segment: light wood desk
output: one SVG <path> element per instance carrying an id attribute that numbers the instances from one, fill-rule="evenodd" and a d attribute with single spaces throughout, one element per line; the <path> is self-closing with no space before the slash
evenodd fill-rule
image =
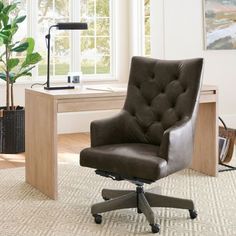
<path id="1" fill-rule="evenodd" d="M 125 89 L 116 88 L 114 92 L 88 90 L 84 88 L 82 91 L 76 90 L 68 90 L 48 91 L 41 89 L 26 89 L 25 94 L 25 102 L 26 120 L 25 124 L 26 128 L 26 182 L 30 184 L 48 196 L 53 199 L 57 199 L 58 195 L 57 165 L 57 113 L 97 110 L 119 109 L 123 106 L 126 93 Z M 217 140 L 218 134 L 217 88 L 214 86 L 203 86 L 201 93 L 196 135 L 193 162 L 191 167 L 196 170 L 212 176 L 217 176 L 218 152 L 218 144 Z"/>

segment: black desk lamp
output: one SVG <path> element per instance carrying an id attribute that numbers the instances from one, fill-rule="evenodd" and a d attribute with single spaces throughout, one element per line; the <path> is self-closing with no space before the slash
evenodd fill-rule
<path id="1" fill-rule="evenodd" d="M 52 28 L 56 28 L 60 30 L 87 30 L 88 28 L 88 27 L 87 23 L 67 22 L 69 23 L 59 23 L 55 25 L 50 26 L 49 31 L 49 32 L 45 37 L 47 40 L 47 76 L 47 80 L 46 87 L 44 87 L 44 89 L 49 90 L 69 89 L 74 89 L 74 86 L 68 86 L 54 87 L 50 87 L 50 39 L 51 37 L 50 32 Z"/>

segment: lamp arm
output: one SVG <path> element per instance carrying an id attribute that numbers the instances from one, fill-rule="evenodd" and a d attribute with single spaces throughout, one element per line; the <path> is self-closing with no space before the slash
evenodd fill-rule
<path id="1" fill-rule="evenodd" d="M 67 23 L 60 23 L 53 25 L 49 27 L 48 34 L 45 36 L 47 45 L 47 80 L 46 85 L 44 88 L 44 89 L 49 90 L 68 89 L 74 89 L 74 86 L 66 86 L 54 87 L 50 87 L 50 47 L 51 33 L 51 29 L 53 28 L 57 28 L 60 30 L 84 30 L 88 28 L 87 23 L 69 22 Z"/>
<path id="2" fill-rule="evenodd" d="M 51 31 L 52 28 L 58 27 L 58 25 L 53 25 L 49 27 L 49 29 L 48 33 L 45 37 L 47 41 L 47 81 L 46 85 L 49 89 L 50 85 L 50 47 Z"/>

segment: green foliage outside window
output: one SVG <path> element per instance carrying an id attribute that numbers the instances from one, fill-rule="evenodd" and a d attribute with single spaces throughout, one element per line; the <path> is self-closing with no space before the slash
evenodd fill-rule
<path id="1" fill-rule="evenodd" d="M 144 28 L 145 34 L 144 38 L 145 44 L 145 49 L 144 53 L 146 56 L 150 56 L 151 54 L 151 50 L 150 33 L 150 0 L 144 0 L 144 24 L 145 30 Z"/>
<path id="2" fill-rule="evenodd" d="M 89 30 L 82 33 L 81 38 L 81 52 L 82 56 L 81 67 L 83 74 L 109 74 L 111 71 L 110 67 L 111 53 L 111 41 L 110 34 L 111 36 L 110 27 L 110 4 L 111 0 L 81 0 L 81 21 L 87 21 Z"/>
<path id="3" fill-rule="evenodd" d="M 43 59 L 38 66 L 38 76 L 46 76 L 47 52 L 45 40 L 45 36 L 48 32 L 49 26 L 59 22 L 64 22 L 73 21 L 70 14 L 70 10 L 72 6 L 72 2 L 79 1 L 79 6 L 78 13 L 80 10 L 80 22 L 88 22 L 88 30 L 82 31 L 80 33 L 80 39 L 78 43 L 80 44 L 80 52 L 77 53 L 81 56 L 80 66 L 83 74 L 111 74 L 111 55 L 112 51 L 111 44 L 111 15 L 110 8 L 111 2 L 117 0 L 33 0 L 37 1 L 38 9 L 38 13 L 36 21 L 38 23 L 37 37 L 36 35 L 38 49 L 41 53 Z M 65 75 L 72 69 L 70 68 L 71 62 L 71 33 L 68 31 L 61 31 L 55 30 L 52 35 L 51 62 L 51 75 Z M 27 4 L 27 0 L 21 0 L 21 9 L 26 15 Z M 27 35 L 27 25 L 25 25 L 23 31 L 25 38 Z M 8 3 L 12 1 L 4 0 L 2 1 Z"/>
<path id="4" fill-rule="evenodd" d="M 88 30 L 80 32 L 80 50 L 81 60 L 80 64 L 83 74 L 108 74 L 111 72 L 110 65 L 111 56 L 110 19 L 110 2 L 113 0 L 80 0 L 80 10 L 81 22 L 88 22 Z M 49 25 L 62 21 L 69 21 L 70 17 L 69 12 L 71 0 L 38 0 L 39 15 L 38 16 L 38 23 L 40 26 L 40 38 L 43 38 Z M 70 37 L 68 31 L 56 31 L 54 39 L 54 44 L 52 48 L 52 59 L 51 64 L 53 64 L 52 71 L 53 75 L 66 75 L 70 70 Z M 43 55 L 44 59 L 39 66 L 39 75 L 46 75 L 46 49 Z M 42 51 L 45 46 L 43 40 L 41 40 Z M 47 17 L 53 15 L 54 18 Z"/>

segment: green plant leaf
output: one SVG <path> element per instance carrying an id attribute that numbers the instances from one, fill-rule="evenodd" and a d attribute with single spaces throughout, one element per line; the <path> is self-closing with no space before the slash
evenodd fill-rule
<path id="1" fill-rule="evenodd" d="M 19 64 L 20 60 L 17 58 L 11 58 L 13 59 L 9 59 L 7 62 L 8 71 L 9 70 L 10 70 L 17 66 Z"/>
<path id="2" fill-rule="evenodd" d="M 7 42 L 6 43 L 10 42 L 12 37 L 12 35 L 11 30 L 2 30 L 0 33 L 1 34 L 3 39 L 5 39 L 3 40 Z"/>
<path id="3" fill-rule="evenodd" d="M 22 73 L 26 73 L 30 72 L 34 67 L 35 69 L 35 65 L 33 66 L 32 66 L 24 70 Z"/>
<path id="4" fill-rule="evenodd" d="M 1 47 L 4 43 L 4 41 L 2 37 L 0 37 L 0 45 Z"/>
<path id="5" fill-rule="evenodd" d="M 14 80 L 17 81 L 15 80 L 23 76 L 32 76 L 32 73 L 30 71 L 36 66 L 32 66 L 26 69 L 22 72 L 17 75 L 15 75 Z"/>
<path id="6" fill-rule="evenodd" d="M 26 72 L 28 73 L 21 73 L 21 75 L 14 80 L 17 81 L 15 80 L 21 77 L 26 76 L 27 76 L 31 77 L 32 75 L 32 73 L 30 72 Z"/>
<path id="7" fill-rule="evenodd" d="M 29 45 L 27 49 L 27 54 L 32 54 L 34 50 L 35 44 L 35 42 L 33 38 L 30 37 L 26 39 L 26 43 L 27 41 Z"/>
<path id="8" fill-rule="evenodd" d="M 15 83 L 15 73 L 11 72 L 9 74 L 10 79 L 10 83 Z"/>
<path id="9" fill-rule="evenodd" d="M 0 33 L 0 37 L 4 40 L 8 40 L 8 36 L 1 32 Z"/>
<path id="10" fill-rule="evenodd" d="M 1 0 L 0 5 L 0 12 L 3 10 L 4 6 L 3 2 Z"/>
<path id="11" fill-rule="evenodd" d="M 18 29 L 18 26 L 16 25 L 13 27 L 12 26 L 11 32 L 13 36 L 17 31 Z"/>
<path id="12" fill-rule="evenodd" d="M 14 43 L 9 45 L 9 49 L 11 50 L 13 48 L 18 44 L 22 42 L 19 41 L 18 41 L 14 42 Z"/>
<path id="13" fill-rule="evenodd" d="M 25 60 L 22 65 L 22 68 L 26 67 L 30 65 L 33 65 L 37 63 L 42 60 L 42 58 L 40 54 L 36 52 L 37 53 L 32 53 L 27 55 Z"/>
<path id="14" fill-rule="evenodd" d="M 3 31 L 8 30 L 10 30 L 12 26 L 10 25 L 12 24 L 10 24 L 6 25 L 3 29 Z"/>
<path id="15" fill-rule="evenodd" d="M 8 14 L 13 10 L 16 8 L 17 4 L 18 3 L 16 3 L 8 5 L 3 9 L 3 13 L 7 15 Z"/>
<path id="16" fill-rule="evenodd" d="M 11 23 L 13 24 L 9 24 L 4 27 L 2 31 L 3 33 L 8 32 L 5 34 L 9 35 L 13 35 L 17 32 L 18 28 L 18 25 Z"/>
<path id="17" fill-rule="evenodd" d="M 25 42 L 11 49 L 11 51 L 18 52 L 22 52 L 28 49 L 29 45 L 29 43 L 27 42 Z"/>
<path id="18" fill-rule="evenodd" d="M 4 80 L 5 82 L 6 80 L 6 74 L 5 74 L 1 72 L 0 75 L 0 79 Z"/>
<path id="19" fill-rule="evenodd" d="M 25 15 L 23 16 L 22 16 L 15 18 L 14 22 L 16 23 L 20 23 L 24 21 L 26 19 L 26 15 Z"/>
<path id="20" fill-rule="evenodd" d="M 0 13 L 0 19 L 3 23 L 4 27 L 8 25 L 9 17 L 9 16 L 3 13 Z"/>

